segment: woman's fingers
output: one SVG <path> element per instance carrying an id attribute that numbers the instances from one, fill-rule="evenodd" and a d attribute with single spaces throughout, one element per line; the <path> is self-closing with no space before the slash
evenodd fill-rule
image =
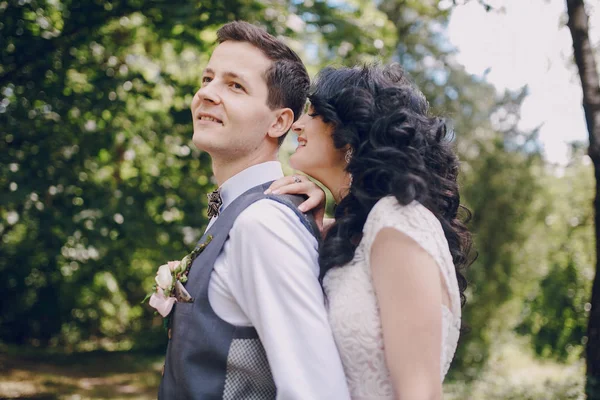
<path id="1" fill-rule="evenodd" d="M 306 213 L 312 209 L 313 216 L 320 232 L 323 232 L 323 223 L 325 212 L 325 200 L 321 201 L 316 197 L 310 197 L 298 207 L 299 210 Z"/>
<path id="2" fill-rule="evenodd" d="M 309 193 L 309 198 L 301 204 L 298 208 L 300 211 L 305 212 L 312 210 L 316 212 L 318 208 L 324 208 L 325 196 L 320 194 L 323 192 L 315 193 L 311 195 Z"/>
<path id="3" fill-rule="evenodd" d="M 273 182 L 270 186 L 265 192 L 265 194 L 269 194 L 279 189 L 288 185 L 292 185 L 296 183 L 300 182 L 303 180 L 300 176 L 294 175 L 290 176 L 286 176 L 277 180 Z"/>
<path id="4" fill-rule="evenodd" d="M 314 183 L 310 182 L 291 183 L 272 191 L 272 193 L 277 195 L 288 194 L 304 194 L 309 196 L 313 195 L 314 190 L 313 187 Z"/>

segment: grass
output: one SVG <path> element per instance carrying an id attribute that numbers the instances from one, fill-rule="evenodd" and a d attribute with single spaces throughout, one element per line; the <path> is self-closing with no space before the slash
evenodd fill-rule
<path id="1" fill-rule="evenodd" d="M 118 352 L 96 352 L 73 354 L 65 354 L 41 351 L 35 352 L 24 350 L 12 349 L 8 353 L 0 354 L 0 399 L 73 400 L 102 399 L 118 399 L 137 400 L 156 399 L 157 391 L 160 380 L 160 373 L 164 356 L 151 356 L 142 354 Z"/>
<path id="2" fill-rule="evenodd" d="M 475 381 L 467 384 L 460 382 L 445 382 L 445 400 L 479 399 L 502 400 L 584 400 L 584 386 L 585 366 L 583 358 L 568 364 L 564 364 L 549 360 L 540 359 L 534 356 L 530 348 L 524 341 L 513 338 L 514 339 L 493 349 L 486 367 L 480 373 Z"/>
<path id="3" fill-rule="evenodd" d="M 164 354 L 154 355 L 130 352 L 98 352 L 67 354 L 59 352 L 10 347 L 0 354 L 0 399 L 73 400 L 119 399 L 136 400 L 156 399 Z M 444 386 L 445 400 L 479 399 L 502 400 L 583 400 L 584 366 L 582 361 L 567 365 L 537 359 L 523 346 L 514 342 L 495 349 L 486 367 L 475 382 L 446 382 Z"/>

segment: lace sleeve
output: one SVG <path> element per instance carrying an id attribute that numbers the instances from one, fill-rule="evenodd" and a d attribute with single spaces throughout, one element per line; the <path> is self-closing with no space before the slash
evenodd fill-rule
<path id="1" fill-rule="evenodd" d="M 394 197 L 388 196 L 378 201 L 369 214 L 363 230 L 363 236 L 365 255 L 370 266 L 370 253 L 372 244 L 380 230 L 387 227 L 395 229 L 410 237 L 432 257 L 439 267 L 445 282 L 452 304 L 451 311 L 460 312 L 460 299 L 454 267 L 446 238 L 439 220 L 425 207 L 415 200 L 407 206 L 399 204 Z"/>

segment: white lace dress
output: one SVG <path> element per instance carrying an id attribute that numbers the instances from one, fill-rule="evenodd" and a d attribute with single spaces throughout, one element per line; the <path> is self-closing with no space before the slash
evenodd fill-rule
<path id="1" fill-rule="evenodd" d="M 432 256 L 439 267 L 450 296 L 451 308 L 441 304 L 443 317 L 442 326 L 441 381 L 448 370 L 455 352 L 459 336 L 461 312 L 459 288 L 451 255 L 440 222 L 428 209 L 416 201 L 406 206 L 400 205 L 394 197 L 385 197 L 377 202 L 369 214 L 363 229 L 363 237 L 351 262 L 343 267 L 331 269 L 324 278 L 324 286 L 329 305 L 329 319 L 344 368 L 351 396 L 355 400 L 394 399 L 391 380 L 386 365 L 384 353 L 382 332 L 376 296 L 372 282 L 369 258 L 371 246 L 377 234 L 382 228 L 391 227 L 409 236 Z"/>

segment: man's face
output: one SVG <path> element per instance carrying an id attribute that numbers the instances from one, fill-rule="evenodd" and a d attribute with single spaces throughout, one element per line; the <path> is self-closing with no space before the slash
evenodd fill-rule
<path id="1" fill-rule="evenodd" d="M 259 148 L 267 138 L 267 132 L 276 117 L 276 113 L 267 106 L 268 89 L 264 76 L 265 71 L 270 67 L 271 61 L 257 48 L 246 42 L 225 41 L 216 47 L 202 75 L 202 84 L 192 100 L 191 109 L 193 120 L 193 141 L 196 146 L 214 156 L 230 159 L 235 159 L 246 156 Z"/>

